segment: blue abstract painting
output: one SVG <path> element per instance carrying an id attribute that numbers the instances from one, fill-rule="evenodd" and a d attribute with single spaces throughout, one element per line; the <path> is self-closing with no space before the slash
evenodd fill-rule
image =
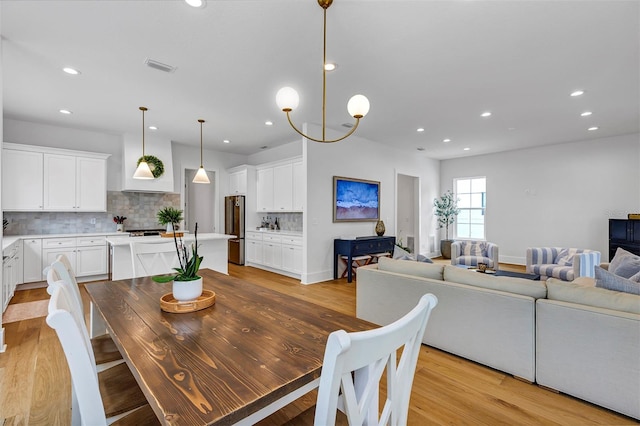
<path id="1" fill-rule="evenodd" d="M 379 217 L 379 182 L 367 181 L 346 178 L 334 177 L 335 208 L 334 215 L 334 220 L 338 221 L 342 220 L 346 221 L 363 220 L 377 220 Z"/>

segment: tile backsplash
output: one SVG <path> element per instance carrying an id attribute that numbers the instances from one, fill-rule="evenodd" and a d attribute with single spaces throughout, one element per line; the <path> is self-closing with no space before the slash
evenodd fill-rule
<path id="1" fill-rule="evenodd" d="M 116 224 L 112 221 L 115 215 L 128 217 L 124 223 L 125 229 L 139 229 L 162 228 L 156 220 L 157 211 L 163 207 L 170 206 L 180 208 L 180 193 L 148 193 L 107 191 L 107 212 L 5 212 L 4 217 L 8 223 L 3 235 L 29 235 L 54 234 L 105 232 L 115 232 Z"/>

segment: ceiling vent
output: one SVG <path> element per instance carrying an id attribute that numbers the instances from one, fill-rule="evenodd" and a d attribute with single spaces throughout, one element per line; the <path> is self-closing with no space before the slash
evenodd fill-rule
<path id="1" fill-rule="evenodd" d="M 145 65 L 151 68 L 157 69 L 157 70 L 169 73 L 174 73 L 177 68 L 148 58 L 144 61 Z"/>

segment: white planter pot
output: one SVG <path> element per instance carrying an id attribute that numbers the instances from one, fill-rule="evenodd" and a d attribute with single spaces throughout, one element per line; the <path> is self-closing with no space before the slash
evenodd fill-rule
<path id="1" fill-rule="evenodd" d="M 173 296 L 177 301 L 181 302 L 192 301 L 198 298 L 202 294 L 203 288 L 203 283 L 202 276 L 196 280 L 188 281 L 173 281 L 173 285 L 172 290 Z"/>

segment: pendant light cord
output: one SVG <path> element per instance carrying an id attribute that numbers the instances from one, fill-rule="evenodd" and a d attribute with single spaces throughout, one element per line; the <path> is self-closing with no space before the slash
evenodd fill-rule
<path id="1" fill-rule="evenodd" d="M 323 26 L 323 62 L 322 66 L 323 74 L 323 83 L 322 106 L 322 140 L 325 140 L 326 116 L 326 61 L 326 39 L 327 29 L 326 31 L 327 24 L 327 20 L 326 16 L 327 12 L 327 8 L 323 8 L 324 15 Z"/>
<path id="2" fill-rule="evenodd" d="M 144 160 L 145 152 L 145 111 L 147 111 L 147 107 L 139 107 L 139 108 L 142 112 L 142 153 L 143 161 L 146 161 Z"/>
<path id="3" fill-rule="evenodd" d="M 203 123 L 206 122 L 202 119 L 197 120 L 200 122 L 200 157 L 201 161 L 200 168 L 203 168 Z"/>

